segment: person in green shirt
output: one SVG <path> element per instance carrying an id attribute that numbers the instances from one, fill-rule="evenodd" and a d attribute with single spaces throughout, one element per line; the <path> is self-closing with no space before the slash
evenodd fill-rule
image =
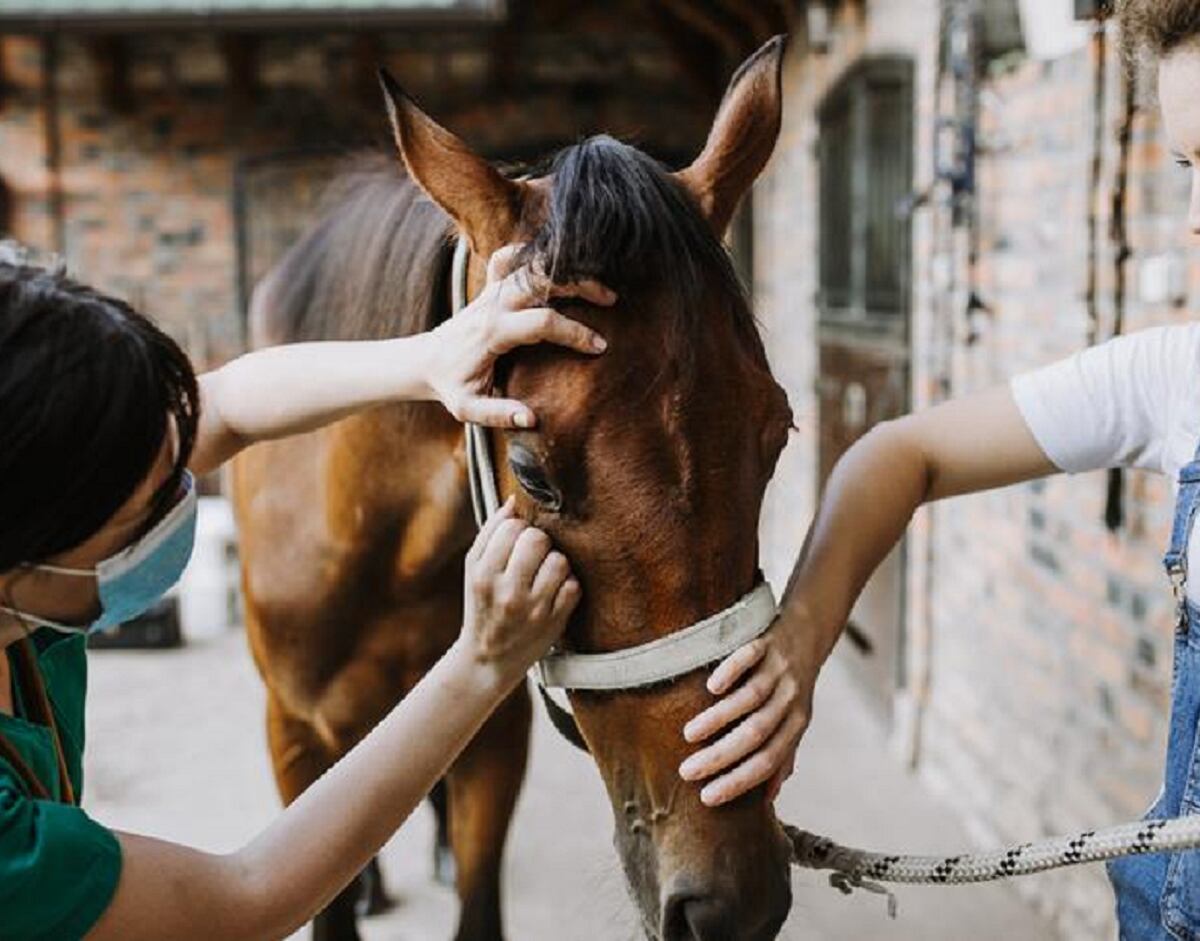
<path id="1" fill-rule="evenodd" d="M 251 353 L 199 378 L 178 345 L 128 305 L 49 271 L 0 259 L 0 753 L 0 937 L 6 941 L 284 937 L 306 922 L 351 881 L 411 812 L 485 720 L 561 632 L 580 595 L 579 584 L 546 536 L 514 518 L 509 505 L 484 526 L 468 555 L 464 621 L 459 639 L 430 673 L 370 735 L 244 848 L 222 856 L 106 828 L 80 808 L 86 679 L 85 634 L 142 612 L 178 578 L 190 556 L 195 520 L 194 475 L 209 472 L 257 441 L 308 431 L 358 410 L 401 399 L 441 401 L 460 419 L 501 426 L 531 427 L 537 419 L 522 403 L 488 397 L 494 360 L 517 345 L 551 342 L 595 355 L 605 344 L 591 330 L 542 305 L 551 293 L 609 305 L 616 297 L 594 282 L 556 287 L 524 269 L 512 272 L 513 249 L 493 258 L 487 289 L 460 315 L 425 335 L 375 342 L 298 344 Z M 421 734 L 436 724 L 439 736 Z"/>

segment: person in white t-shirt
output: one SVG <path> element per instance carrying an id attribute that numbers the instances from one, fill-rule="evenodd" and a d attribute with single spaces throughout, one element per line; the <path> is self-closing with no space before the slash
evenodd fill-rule
<path id="1" fill-rule="evenodd" d="M 866 581 L 902 536 L 915 510 L 925 502 L 1012 484 L 1060 472 L 1075 473 L 1104 468 L 1135 467 L 1162 472 L 1178 482 L 1178 505 L 1167 562 L 1177 601 L 1175 691 L 1164 790 L 1149 817 L 1164 818 L 1200 812 L 1200 579 L 1187 580 L 1187 558 L 1200 556 L 1193 520 L 1200 507 L 1200 323 L 1144 331 L 1083 352 L 997 389 L 879 425 L 853 446 L 833 470 L 775 625 L 766 635 L 736 652 L 713 672 L 707 684 L 718 701 L 686 725 L 685 737 L 699 747 L 679 768 L 684 780 L 703 781 L 702 800 L 715 806 L 764 783 L 772 796 L 792 770 L 796 747 L 809 723 L 814 683 Z M 1147 51 L 1158 58 L 1160 103 L 1165 127 L 1178 162 L 1192 171 L 1193 189 L 1188 221 L 1192 236 L 1200 236 L 1200 4 L 1194 0 L 1118 0 L 1118 15 L 1132 54 Z M 1200 941 L 1200 852 L 1137 856 L 1110 866 L 1122 939 Z"/>

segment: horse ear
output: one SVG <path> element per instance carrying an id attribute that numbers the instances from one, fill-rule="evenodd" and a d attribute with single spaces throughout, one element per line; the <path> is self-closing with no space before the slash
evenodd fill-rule
<path id="1" fill-rule="evenodd" d="M 521 216 L 521 206 L 524 189 L 520 184 L 509 180 L 484 159 L 472 151 L 462 140 L 429 117 L 403 89 L 387 70 L 380 68 L 379 75 L 396 143 L 410 176 L 455 222 L 468 238 L 473 251 L 486 257 L 514 239 Z"/>
<path id="2" fill-rule="evenodd" d="M 703 151 L 692 165 L 678 173 L 677 177 L 696 199 L 717 234 L 723 236 L 738 204 L 768 162 L 778 138 L 782 116 L 782 65 L 786 44 L 786 36 L 778 36 L 765 44 L 742 65 L 732 79 L 718 112 Z"/>

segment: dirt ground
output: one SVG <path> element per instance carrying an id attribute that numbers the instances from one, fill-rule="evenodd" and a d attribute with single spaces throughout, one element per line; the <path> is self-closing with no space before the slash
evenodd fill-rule
<path id="1" fill-rule="evenodd" d="M 85 807 L 111 827 L 187 842 L 216 852 L 233 849 L 248 839 L 279 811 L 266 756 L 262 690 L 239 631 L 173 652 L 93 652 Z M 611 815 L 598 774 L 589 759 L 558 738 L 539 708 L 529 773 L 509 845 L 505 873 L 506 924 L 510 941 L 636 941 L 640 936 L 610 841 Z M 779 799 L 780 817 L 847 843 L 881 849 L 929 852 L 958 851 L 971 845 L 964 833 L 914 779 L 899 768 L 837 663 L 826 671 L 817 695 L 816 721 L 802 748 L 797 773 Z M 813 873 L 794 876 L 795 907 L 781 937 L 793 941 L 863 941 L 868 938 L 925 941 L 1054 941 L 1055 933 L 1006 886 L 898 889 L 899 918 L 889 922 L 883 900 L 869 893 L 843 897 Z M 394 838 L 382 855 L 386 881 L 398 907 L 363 924 L 367 941 L 438 941 L 452 936 L 456 910 L 455 896 L 431 879 L 432 814 L 422 808 Z"/>

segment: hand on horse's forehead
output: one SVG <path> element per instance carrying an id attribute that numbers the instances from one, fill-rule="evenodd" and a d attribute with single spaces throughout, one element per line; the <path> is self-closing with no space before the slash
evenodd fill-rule
<path id="1" fill-rule="evenodd" d="M 499 250 L 490 258 L 488 269 L 488 281 L 503 281 L 505 289 L 517 292 L 504 299 L 514 308 L 530 308 L 544 305 L 550 300 L 556 298 L 572 298 L 599 306 L 611 306 L 617 299 L 616 293 L 606 286 L 592 279 L 556 283 L 534 263 L 522 264 L 521 258 L 525 245 L 513 244 Z"/>

